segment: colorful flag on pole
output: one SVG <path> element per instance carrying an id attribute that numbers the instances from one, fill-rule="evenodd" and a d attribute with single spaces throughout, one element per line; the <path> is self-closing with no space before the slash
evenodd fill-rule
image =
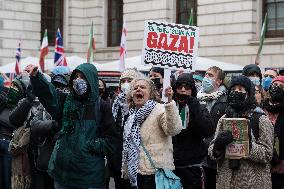
<path id="1" fill-rule="evenodd" d="M 92 24 L 89 35 L 88 49 L 87 58 L 87 63 L 92 63 L 94 61 L 94 57 L 95 43 L 93 28 L 93 22 Z"/>
<path id="2" fill-rule="evenodd" d="M 48 43 L 47 30 L 45 29 L 44 37 L 43 38 L 41 47 L 40 52 L 40 57 L 39 64 L 42 72 L 44 72 L 44 59 L 45 57 L 48 53 Z"/>
<path id="3" fill-rule="evenodd" d="M 121 38 L 120 49 L 120 59 L 119 68 L 120 72 L 123 72 L 125 69 L 125 55 L 127 50 L 126 45 L 126 38 L 127 32 L 126 28 L 126 24 L 124 21 L 123 25 Z"/>
<path id="4" fill-rule="evenodd" d="M 255 61 L 255 64 L 258 65 L 260 64 L 261 55 L 262 53 L 262 49 L 264 42 L 266 32 L 267 26 L 267 13 L 266 13 L 262 26 L 261 34 L 260 37 L 260 41 L 258 50 Z"/>
<path id="5" fill-rule="evenodd" d="M 55 48 L 54 62 L 55 66 L 67 66 L 66 58 L 64 52 L 63 41 L 59 28 L 58 29 L 56 37 Z"/>
<path id="6" fill-rule="evenodd" d="M 188 24 L 189 26 L 193 26 L 193 8 L 191 8 L 190 12 L 189 21 L 188 19 Z"/>
<path id="7" fill-rule="evenodd" d="M 4 86 L 10 86 L 11 82 L 9 74 L 8 77 L 6 73 L 1 73 L 2 76 L 4 80 Z"/>
<path id="8" fill-rule="evenodd" d="M 16 61 L 15 68 L 15 72 L 18 76 L 20 73 L 20 67 L 21 53 L 21 41 L 19 41 L 18 46 L 16 50 L 16 57 L 15 55 Z"/>

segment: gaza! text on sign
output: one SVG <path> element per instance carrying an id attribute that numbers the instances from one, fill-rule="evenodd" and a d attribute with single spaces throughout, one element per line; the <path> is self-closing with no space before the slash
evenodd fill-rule
<path id="1" fill-rule="evenodd" d="M 182 68 L 191 71 L 195 71 L 195 66 L 197 54 L 199 33 L 198 27 L 178 24 L 164 22 L 150 21 L 145 21 L 144 37 L 142 55 L 142 63 L 145 65 L 150 65 L 158 67 L 171 68 Z"/>

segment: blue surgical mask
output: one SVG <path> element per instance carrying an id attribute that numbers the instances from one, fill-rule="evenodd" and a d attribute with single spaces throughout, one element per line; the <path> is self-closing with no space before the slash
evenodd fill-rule
<path id="1" fill-rule="evenodd" d="M 202 82 L 202 86 L 203 90 L 205 93 L 209 93 L 213 90 L 214 86 L 214 81 L 211 79 L 204 77 L 203 81 Z"/>
<path id="2" fill-rule="evenodd" d="M 265 91 L 268 91 L 273 79 L 272 77 L 268 76 L 266 78 L 265 76 L 262 80 L 262 86 Z"/>
<path id="3" fill-rule="evenodd" d="M 258 77 L 249 77 L 249 78 L 252 82 L 254 85 L 259 86 L 260 86 L 260 78 Z"/>

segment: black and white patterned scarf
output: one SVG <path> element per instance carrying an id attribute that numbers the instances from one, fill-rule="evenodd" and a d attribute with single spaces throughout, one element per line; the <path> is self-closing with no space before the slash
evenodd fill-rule
<path id="1" fill-rule="evenodd" d="M 127 169 L 127 174 L 129 179 L 132 186 L 137 186 L 137 177 L 139 161 L 139 157 L 140 137 L 140 127 L 150 114 L 154 108 L 156 106 L 157 102 L 153 100 L 148 100 L 144 105 L 144 106 L 137 110 L 135 109 L 137 108 L 131 108 L 129 111 L 129 116 L 124 129 L 123 144 L 122 163 L 122 167 L 126 167 Z"/>
<path id="2" fill-rule="evenodd" d="M 112 112 L 115 122 L 116 122 L 118 116 L 118 112 L 120 108 L 121 109 L 122 117 L 122 123 L 121 125 L 123 126 L 125 116 L 128 115 L 128 111 L 129 111 L 128 105 L 126 99 L 126 95 L 125 93 L 121 93 L 115 98 L 112 108 Z"/>
<path id="3" fill-rule="evenodd" d="M 204 92 L 203 89 L 200 90 L 197 95 L 197 99 L 202 102 L 203 101 L 211 101 L 216 100 L 221 97 L 221 96 L 226 94 L 226 90 L 225 85 L 224 87 L 223 85 L 219 87 L 217 91 L 210 93 L 209 94 Z"/>

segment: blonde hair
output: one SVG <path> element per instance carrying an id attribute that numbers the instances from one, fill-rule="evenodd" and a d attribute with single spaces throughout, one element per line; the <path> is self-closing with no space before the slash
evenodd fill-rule
<path id="1" fill-rule="evenodd" d="M 155 86 L 153 82 L 153 81 L 148 78 L 144 77 L 139 77 L 141 78 L 136 78 L 131 82 L 130 86 L 130 90 L 127 95 L 127 101 L 129 105 L 129 109 L 130 108 L 136 107 L 135 106 L 133 99 L 133 95 L 134 87 L 137 82 L 142 80 L 143 81 L 147 82 L 147 83 L 150 87 L 150 97 L 149 99 L 159 102 L 161 102 L 161 100 L 160 95 Z"/>

